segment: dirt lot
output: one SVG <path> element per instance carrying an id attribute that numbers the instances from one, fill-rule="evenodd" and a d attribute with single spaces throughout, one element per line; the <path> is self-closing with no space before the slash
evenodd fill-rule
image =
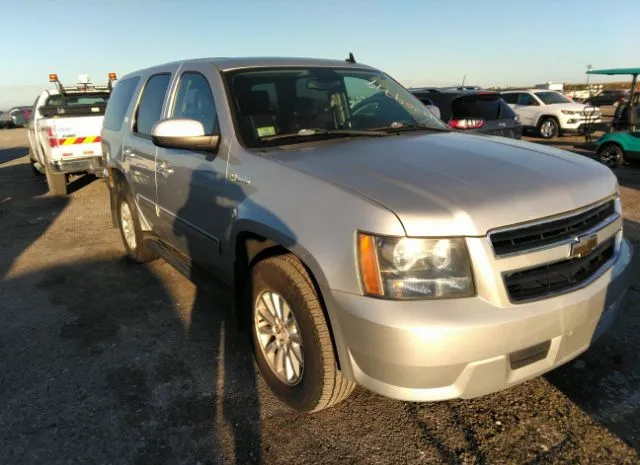
<path id="1" fill-rule="evenodd" d="M 111 229 L 106 185 L 102 181 L 75 180 L 72 193 L 64 200 L 48 198 L 44 178 L 33 175 L 28 163 L 25 130 L 0 131 L 0 315 L 4 323 L 0 328 L 0 464 L 244 464 L 248 463 L 287 464 L 318 463 L 347 464 L 449 464 L 640 463 L 640 282 L 635 282 L 618 325 L 596 346 L 578 360 L 554 372 L 501 393 L 474 400 L 419 404 L 393 401 L 359 389 L 342 405 L 312 416 L 296 414 L 276 402 L 255 372 L 245 335 L 238 332 L 228 317 L 229 296 L 225 289 L 202 292 L 162 261 L 139 267 L 126 261 L 117 230 Z M 620 170 L 627 234 L 640 245 L 640 168 L 628 166 Z"/>

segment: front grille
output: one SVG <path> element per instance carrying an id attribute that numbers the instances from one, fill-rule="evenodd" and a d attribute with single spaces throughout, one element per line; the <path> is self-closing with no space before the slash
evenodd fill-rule
<path id="1" fill-rule="evenodd" d="M 581 213 L 559 219 L 499 232 L 491 233 L 490 238 L 496 256 L 502 256 L 520 253 L 562 242 L 585 233 L 593 228 L 615 213 L 615 204 L 612 200 Z"/>
<path id="2" fill-rule="evenodd" d="M 503 277 L 511 302 L 517 302 L 544 297 L 565 292 L 578 287 L 587 281 L 595 274 L 613 257 L 615 249 L 615 237 L 599 245 L 589 256 L 571 259 L 507 274 Z"/>

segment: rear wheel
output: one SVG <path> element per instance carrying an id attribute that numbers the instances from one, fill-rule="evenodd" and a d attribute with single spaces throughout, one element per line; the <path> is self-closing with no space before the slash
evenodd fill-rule
<path id="1" fill-rule="evenodd" d="M 620 146 L 614 143 L 609 143 L 607 144 L 603 144 L 598 150 L 598 155 L 600 162 L 612 168 L 617 167 L 624 163 L 624 152 Z"/>
<path id="2" fill-rule="evenodd" d="M 47 162 L 45 165 L 45 173 L 48 186 L 50 194 L 54 196 L 65 196 L 67 193 L 67 178 L 66 174 L 62 173 L 54 173 Z"/>
<path id="3" fill-rule="evenodd" d="M 31 149 L 29 151 L 29 159 L 32 171 L 34 175 L 40 176 L 43 174 L 37 167 L 37 161 L 33 156 Z"/>
<path id="4" fill-rule="evenodd" d="M 296 257 L 289 254 L 266 259 L 256 264 L 252 269 L 251 290 L 251 327 L 253 348 L 256 361 L 264 380 L 279 399 L 296 410 L 306 412 L 316 412 L 335 405 L 348 397 L 356 385 L 344 378 L 337 366 L 331 337 L 322 306 L 308 273 Z"/>
<path id="5" fill-rule="evenodd" d="M 557 121 L 553 118 L 549 117 L 546 117 L 541 120 L 538 127 L 538 131 L 541 137 L 545 139 L 550 139 L 558 136 L 560 132 L 559 126 Z"/>
<path id="6" fill-rule="evenodd" d="M 140 223 L 136 208 L 126 187 L 122 187 L 118 193 L 117 210 L 118 224 L 122 239 L 128 256 L 133 260 L 140 263 L 144 263 L 156 259 L 157 255 L 152 250 L 144 239 L 144 234 L 140 226 Z"/>

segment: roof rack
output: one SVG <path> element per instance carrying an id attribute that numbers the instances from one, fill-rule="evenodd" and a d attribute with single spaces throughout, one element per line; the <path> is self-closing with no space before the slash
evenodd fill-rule
<path id="1" fill-rule="evenodd" d="M 49 82 L 53 82 L 60 94 L 75 94 L 93 91 L 104 91 L 111 92 L 113 85 L 113 81 L 117 80 L 117 74 L 111 71 L 108 75 L 108 84 L 105 86 L 97 86 L 91 83 L 88 75 L 80 75 L 79 77 L 78 86 L 68 87 L 63 86 L 56 73 L 49 74 Z"/>

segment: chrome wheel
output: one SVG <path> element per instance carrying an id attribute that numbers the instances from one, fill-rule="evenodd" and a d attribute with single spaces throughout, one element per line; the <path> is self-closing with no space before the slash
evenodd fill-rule
<path id="1" fill-rule="evenodd" d="M 556 123 L 552 120 L 550 119 L 546 119 L 548 120 L 543 121 L 541 125 L 540 126 L 540 134 L 545 138 L 550 138 L 554 137 L 557 131 L 557 127 Z"/>
<path id="2" fill-rule="evenodd" d="M 601 162 L 606 165 L 610 167 L 614 167 L 619 165 L 622 161 L 623 155 L 621 148 L 612 144 L 610 144 L 603 147 L 599 152 L 599 157 Z"/>
<path id="3" fill-rule="evenodd" d="M 124 201 L 120 203 L 120 222 L 123 236 L 130 250 L 135 250 L 137 245 L 134 222 L 131 210 L 129 206 L 128 202 Z"/>
<path id="4" fill-rule="evenodd" d="M 289 386 L 294 386 L 300 382 L 304 368 L 302 344 L 299 328 L 294 315 L 289 305 L 282 296 L 273 292 L 265 291 L 258 296 L 254 305 L 254 323 L 258 344 L 272 372 L 284 383 Z"/>

